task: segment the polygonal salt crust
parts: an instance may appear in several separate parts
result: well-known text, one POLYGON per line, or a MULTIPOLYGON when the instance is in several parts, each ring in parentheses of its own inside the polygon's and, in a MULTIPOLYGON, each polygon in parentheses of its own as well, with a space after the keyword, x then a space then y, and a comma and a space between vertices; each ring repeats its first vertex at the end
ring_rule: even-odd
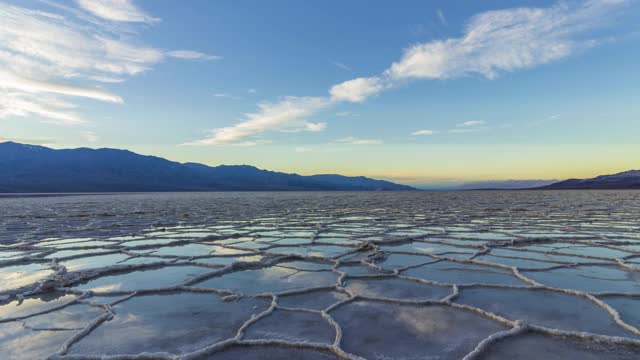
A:
POLYGON ((435 261, 435 259, 431 257, 427 256, 412 255, 404 254, 391 254, 386 256, 383 260, 375 264, 385 269, 391 269, 404 268, 402 267, 417 265, 435 261))
POLYGON ((235 262, 257 262, 262 260, 264 256, 258 255, 248 255, 250 256, 226 257, 228 256, 222 257, 218 257, 214 256, 202 258, 198 258, 193 261, 194 262, 215 265, 220 265, 222 266, 231 264, 235 262))
POLYGON ((27 318, 23 322, 26 327, 34 329, 45 329, 56 328, 79 331, 80 330, 93 320, 106 312, 100 308, 79 304, 74 304, 55 311, 27 318))
POLYGON ((601 300, 610 305, 619 312, 622 320, 628 324, 637 327, 635 328, 640 328, 640 297, 630 298, 632 297, 606 297, 601 300))
POLYGON ((482 255, 475 258, 478 261, 487 262, 504 265, 509 267, 514 266, 520 269, 542 269, 560 265, 562 264, 557 263, 545 262, 528 259, 511 258, 505 257, 500 257, 488 254, 489 255, 482 255))
POLYGON ((381 250, 393 252, 408 252, 430 254, 439 254, 447 252, 463 252, 471 254, 479 249, 460 247, 452 246, 444 244, 435 243, 417 242, 409 242, 411 243, 402 244, 381 246, 381 250))
POLYGON ((271 360, 283 359, 292 360, 338 360, 339 358, 332 353, 309 349, 304 349, 293 347, 246 346, 244 347, 237 346, 226 349, 203 358, 205 360, 271 360))
POLYGON ((503 339, 494 344, 484 353, 479 358, 483 360, 504 360, 508 359, 531 360, 566 360, 570 359, 583 360, 637 360, 640 355, 640 347, 609 344, 605 342, 583 341, 570 338, 556 337, 546 336, 541 334, 529 333, 519 335, 503 339))
POLYGON ((154 238, 152 239, 147 239, 128 241, 127 241, 121 244, 124 246, 129 247, 138 247, 155 245, 159 246, 176 241, 175 239, 154 238))
POLYGON ((347 273, 350 276, 375 275, 373 274, 389 274, 393 272, 387 270, 385 271, 379 270, 373 267, 365 265, 340 265, 336 270, 347 273))
POLYGON ((564 330, 586 332, 614 336, 636 337, 635 335, 623 329, 615 323, 611 315, 595 304, 587 299, 577 296, 550 291, 539 291, 520 289, 471 288, 461 290, 459 297, 455 299, 455 302, 480 308, 512 320, 523 320, 527 323, 564 330))
POLYGON ((198 293, 168 293, 135 297, 114 306, 115 316, 112 320, 102 324, 88 335, 72 346, 70 354, 96 355, 137 354, 143 352, 167 352, 175 354, 182 354, 194 351, 205 346, 234 336, 242 324, 254 315, 264 311, 269 305, 267 300, 245 298, 234 301, 224 302, 218 295, 198 293))
POLYGON ((63 343, 73 336, 74 331, 36 331, 24 328, 19 322, 12 322, 10 323, 0 323, 0 352, 3 359, 20 360, 24 360, 45 359, 56 352, 63 343))
POLYGON ((418 354, 429 354, 432 358, 443 359, 459 359, 475 348, 478 343, 491 334, 505 330, 504 326, 494 321, 472 313, 440 305, 419 306, 357 301, 340 307, 330 313, 341 326, 343 331, 342 348, 346 351, 370 359, 413 358, 418 354))
POLYGON ((21 303, 16 299, 0 302, 0 320, 10 318, 22 317, 38 313, 52 309, 62 305, 76 298, 76 296, 53 292, 37 297, 26 298, 21 303))
POLYGON ((595 246, 579 244, 562 244, 562 246, 556 246, 557 250, 562 253, 600 257, 605 257, 613 259, 618 258, 622 258, 631 255, 631 253, 614 249, 609 248, 602 246, 595 246))
POLYGON ((230 290, 246 294, 258 294, 268 292, 279 292, 310 287, 327 286, 336 284, 338 274, 331 272, 315 272, 299 271, 276 266, 255 270, 246 270, 229 273, 221 276, 212 278, 197 284, 195 286, 230 290))
POLYGON ((123 264, 129 265, 162 261, 163 259, 147 257, 138 257, 132 258, 128 255, 122 254, 111 254, 109 255, 105 255, 81 257, 63 261, 59 261, 61 265, 65 266, 68 271, 79 271, 116 265, 123 264))
POLYGON ((315 310, 323 310, 334 304, 347 299, 347 295, 335 291, 328 290, 324 291, 316 291, 303 293, 292 295, 280 296, 278 299, 278 304, 283 307, 294 308, 303 308, 315 310))
POLYGON ((582 291, 593 292, 640 292, 640 272, 636 271, 628 271, 620 267, 612 266, 580 266, 573 268, 564 268, 541 271, 523 271, 522 274, 534 280, 551 287, 564 288, 582 291))
POLYGON ((178 285, 191 278, 213 270, 208 268, 192 266, 167 266, 159 268, 152 268, 120 274, 116 274, 100 277, 74 287, 80 290, 89 290, 101 292, 114 291, 127 291, 158 288, 178 285))
POLYGON ((454 284, 468 284, 479 283, 509 285, 528 285, 514 276, 509 270, 488 266, 483 266, 472 264, 468 264, 445 261, 441 261, 436 263, 409 269, 403 272, 404 275, 445 283, 454 284))
POLYGON ((240 255, 253 253, 252 251, 233 249, 214 245, 192 244, 172 247, 165 247, 156 251, 152 255, 168 256, 191 257, 195 256, 218 255, 240 255))
POLYGON ((290 342, 310 342, 325 343, 329 344, 333 342, 335 338, 335 330, 320 314, 295 311, 276 310, 268 316, 267 316, 250 325, 245 334, 245 339, 275 339, 284 340, 290 342))
POLYGON ((24 321, 24 325, 19 322, 0 323, 0 359, 23 360, 44 359, 58 351, 61 345, 81 329, 88 325, 91 321, 103 314, 102 310, 82 305, 73 305, 57 311, 29 318, 24 321))
POLYGON ((31 284, 44 279, 48 276, 52 274, 52 271, 45 266, 47 265, 33 264, 27 265, 19 265, 4 267, 0 267, 0 291, 3 291, 18 288, 31 284))
POLYGON ((86 249, 69 250, 65 250, 57 251, 44 257, 47 259, 61 259, 69 257, 83 256, 87 254, 95 253, 99 253, 110 252, 114 251, 113 249, 98 248, 86 249))
POLYGON ((443 298, 452 292, 452 288, 448 287, 436 286, 409 280, 390 278, 388 279, 356 279, 348 280, 346 288, 355 294, 366 297, 391 298, 406 300, 408 299, 415 300, 438 300, 443 298))
POLYGON ((282 267, 286 267, 299 270, 313 271, 320 270, 330 270, 333 266, 333 262, 323 262, 301 261, 286 261, 278 263, 278 266, 282 267))
POLYGON ((278 247, 267 250, 266 252, 273 254, 297 255, 306 256, 311 256, 327 258, 333 258, 344 254, 354 250, 354 248, 345 246, 321 245, 309 245, 311 246, 298 247, 294 246, 282 247, 278 247))
MULTIPOLYGON (((229 288, 247 294, 296 290, 288 295, 280 293, 276 303, 281 307, 304 309, 308 320, 281 320, 283 308, 247 327, 247 338, 260 331, 273 340, 244 340, 209 355, 213 358, 333 358, 323 330, 330 324, 316 312, 342 302, 331 313, 345 331, 344 350, 374 349, 367 357, 440 358, 461 358, 491 332, 482 326, 496 326, 499 331, 506 327, 472 311, 428 302, 452 294, 452 286, 415 285, 394 276, 374 279, 363 275, 379 275, 379 271, 358 262, 374 262, 393 275, 393 270, 432 263, 400 272, 425 279, 461 285, 478 282, 477 288, 459 287, 460 296, 452 299, 533 324, 631 337, 634 333, 612 324, 612 317, 588 299, 563 293, 491 287, 487 284, 531 286, 507 266, 516 266, 522 274, 547 285, 608 293, 594 295, 614 307, 626 323, 639 327, 637 273, 624 265, 640 267, 640 256, 626 256, 640 250, 638 231, 640 193, 626 192, 411 192, 383 193, 250 193, 147 194, 25 198, 2 202, 7 213, 25 215, 0 217, 0 276, 0 297, 0 320, 65 307, 23 320, 27 326, 62 326, 37 330, 23 328, 20 321, 0 323, 0 335, 11 348, 1 345, 0 358, 42 359, 56 352, 64 342, 96 318, 109 314, 102 308, 68 304, 78 293, 61 297, 49 288, 38 288, 39 281, 52 274, 49 286, 95 269, 108 270, 108 266, 161 262, 165 264, 142 271, 95 273, 91 282, 105 282, 97 290, 127 290, 116 293, 98 293, 81 301, 101 305, 127 300, 114 307, 115 319, 101 324, 72 347, 71 352, 84 341, 115 349, 137 337, 115 327, 124 315, 147 314, 133 327, 152 339, 147 344, 170 347, 172 340, 155 340, 155 332, 171 334, 177 325, 186 324, 185 332, 200 330, 198 317, 210 319, 208 312, 236 305, 239 319, 223 340, 229 339, 244 321, 269 306, 269 295, 257 299, 230 296, 212 310, 207 307, 217 295, 202 293, 179 293, 193 296, 185 312, 167 320, 162 312, 173 314, 183 310, 178 300, 155 306, 151 299, 171 295, 165 291, 140 298, 137 310, 127 312, 128 296, 134 290, 175 286, 190 278, 183 269, 197 269, 194 274, 213 274, 216 270, 235 262, 253 263, 224 269, 224 275, 203 279, 195 287, 229 288), (349 301, 336 282, 339 274, 330 270, 334 267, 348 275, 342 279, 347 289, 392 299, 387 302, 349 301), (206 264, 209 268, 168 266, 175 260, 148 256, 129 258, 122 254, 103 254, 121 248, 135 253, 180 256, 179 263, 206 264), (23 305, 1 288, 17 276, 27 288, 23 305), (321 256, 325 261, 285 257, 274 264, 267 253, 273 247, 273 253, 321 256), (544 260, 599 264, 539 271, 555 264, 544 260), (438 261, 438 256, 494 263, 503 267, 460 262, 438 261), (288 345, 277 338, 321 340, 323 344, 307 342, 288 345), (48 263, 53 257, 74 257, 58 262, 72 273, 48 263), (421 306, 399 305, 398 300, 425 301, 421 306), (256 308, 241 307, 246 301, 262 301, 256 308), (16 266, 32 267, 17 275, 16 266), (441 294, 431 294, 427 289, 447 290, 441 294), (442 332, 434 323, 452 328, 442 332), (102 331, 102 340, 89 340, 102 331), (243 251, 220 246, 245 247, 243 251), (311 335, 299 337, 301 329, 311 335), (413 254, 391 254, 394 250, 413 254), (615 261, 624 256, 622 265, 615 261)), ((597 348, 611 339, 597 335, 585 343, 598 356, 585 355, 583 342, 563 338, 563 343, 579 343, 555 350, 564 358, 584 357, 611 358, 628 356, 630 347, 612 346, 597 348)), ((202 350, 220 340, 198 335, 177 335, 176 353, 202 350)), ((531 356, 551 342, 543 339, 512 353, 507 358, 531 356)), ((83 286, 71 282, 70 294, 83 286)))
POLYGON ((519 248, 501 248, 492 250, 491 253, 495 255, 515 257, 537 260, 542 260, 559 262, 570 263, 602 262, 606 262, 605 260, 586 258, 575 256, 555 254, 551 252, 542 253, 530 251, 522 251, 517 249, 525 249, 528 247, 521 247, 519 248))

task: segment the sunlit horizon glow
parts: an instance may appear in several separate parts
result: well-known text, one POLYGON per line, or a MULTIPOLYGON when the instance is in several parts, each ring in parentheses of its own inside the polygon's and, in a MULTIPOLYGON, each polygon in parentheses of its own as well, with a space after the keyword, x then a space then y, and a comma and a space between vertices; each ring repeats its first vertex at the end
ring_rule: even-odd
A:
POLYGON ((314 5, 289 0, 276 6, 250 1, 235 3, 198 2, 188 6, 150 1, 8 1, 0 1, 0 141, 14 141, 58 148, 91 147, 123 148, 180 162, 200 162, 208 165, 247 164, 266 169, 304 174, 332 173, 369 176, 427 188, 477 181, 584 178, 639 168, 640 103, 640 74, 635 59, 640 58, 639 2, 634 0, 526 1, 515 7, 512 2, 494 0, 465 6, 419 1, 407 2, 402 8, 359 1, 344 4, 333 0, 314 5))

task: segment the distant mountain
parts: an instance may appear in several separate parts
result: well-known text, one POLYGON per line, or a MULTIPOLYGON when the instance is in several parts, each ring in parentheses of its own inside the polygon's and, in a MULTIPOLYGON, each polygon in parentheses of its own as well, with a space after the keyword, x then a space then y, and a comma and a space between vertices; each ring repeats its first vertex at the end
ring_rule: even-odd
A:
POLYGON ((251 191, 296 190, 414 190, 412 187, 364 177, 350 177, 338 175, 322 175, 304 176, 264 170, 245 165, 233 166, 225 165, 213 167, 195 163, 180 163, 153 156, 144 156, 126 150, 81 148, 56 150, 41 146, 20 144, 13 142, 2 142, 0 146, 0 192, 122 192, 145 191, 251 191))
POLYGON ((452 190, 478 190, 501 189, 507 190, 508 189, 524 189, 528 188, 545 186, 558 181, 556 180, 496 180, 494 181, 481 181, 464 183, 450 188, 452 190))
POLYGON ((640 170, 632 170, 610 175, 603 175, 588 179, 571 179, 558 182, 537 188, 540 189, 640 189, 640 170))

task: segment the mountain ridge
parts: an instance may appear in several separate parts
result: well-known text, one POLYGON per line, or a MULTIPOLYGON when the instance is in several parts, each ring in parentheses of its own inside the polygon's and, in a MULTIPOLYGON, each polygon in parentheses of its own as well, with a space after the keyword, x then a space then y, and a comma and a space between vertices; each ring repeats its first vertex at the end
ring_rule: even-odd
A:
POLYGON ((553 183, 548 185, 535 188, 535 189, 552 190, 556 189, 559 190, 602 189, 640 189, 640 170, 629 170, 618 173, 605 175, 600 175, 592 178, 582 179, 569 179, 553 183))
POLYGON ((0 191, 5 193, 44 192, 60 193, 65 192, 199 191, 260 191, 323 190, 352 191, 371 190, 415 190, 412 187, 376 179, 327 174, 305 176, 260 169, 249 165, 220 165, 214 167, 192 162, 181 163, 155 156, 138 154, 128 150, 107 148, 93 149, 84 147, 73 149, 52 149, 44 146, 22 144, 14 142, 1 142, 0 147, 0 191))

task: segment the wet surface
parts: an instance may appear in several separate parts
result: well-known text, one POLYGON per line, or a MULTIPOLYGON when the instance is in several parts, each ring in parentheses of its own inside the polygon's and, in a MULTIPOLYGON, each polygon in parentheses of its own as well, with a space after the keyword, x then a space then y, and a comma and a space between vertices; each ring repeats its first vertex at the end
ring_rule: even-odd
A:
POLYGON ((640 193, 631 191, 521 192, 499 192, 134 194, 0 199, 0 347, 4 359, 238 359, 541 359, 639 359, 640 355, 640 193))

